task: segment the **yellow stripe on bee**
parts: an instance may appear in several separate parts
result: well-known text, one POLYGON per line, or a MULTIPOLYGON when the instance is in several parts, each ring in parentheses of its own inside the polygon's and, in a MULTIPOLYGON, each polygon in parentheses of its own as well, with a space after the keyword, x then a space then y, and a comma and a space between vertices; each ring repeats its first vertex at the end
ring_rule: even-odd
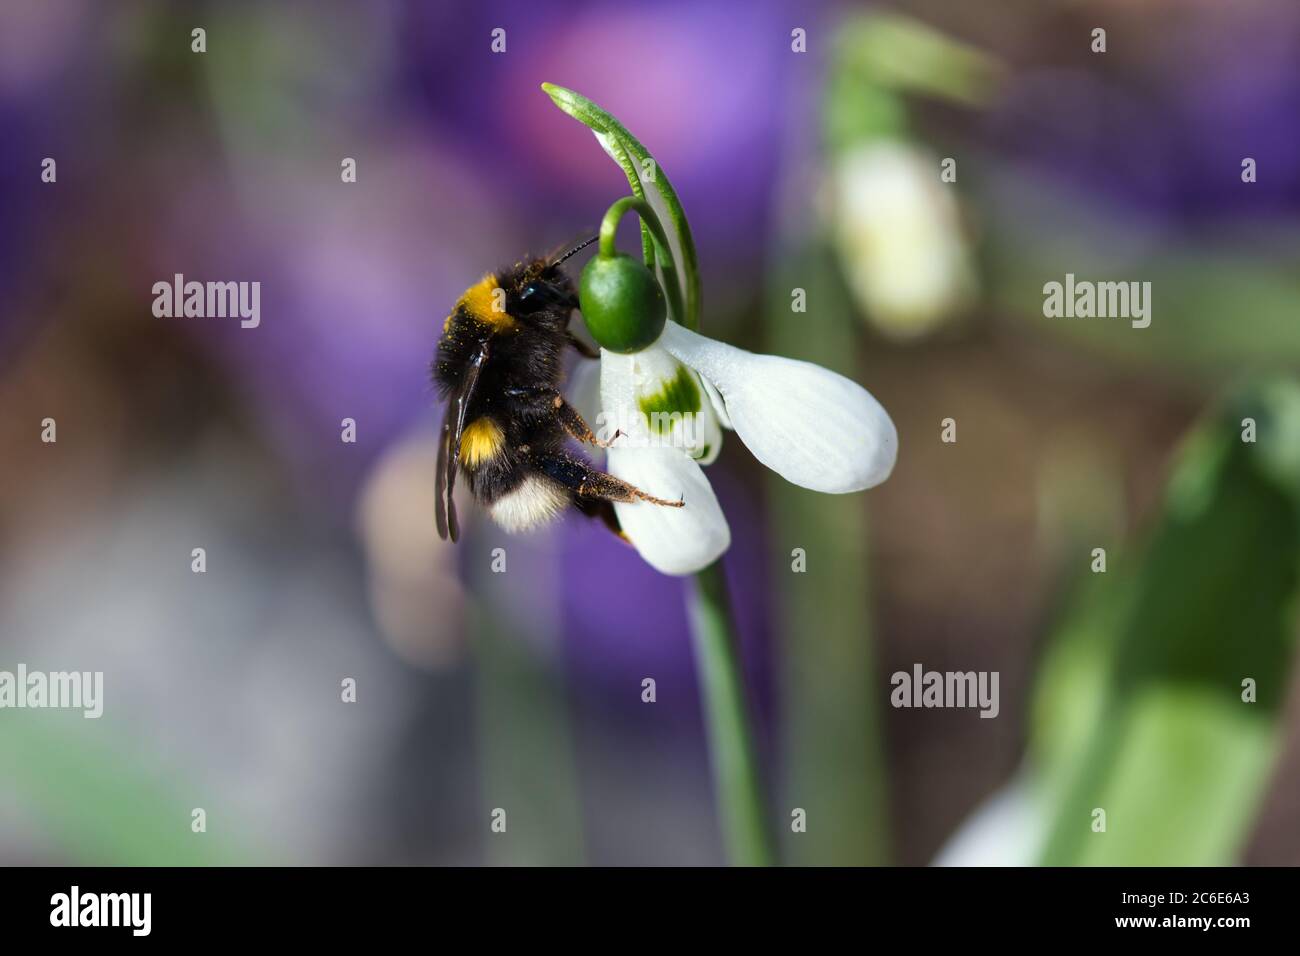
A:
POLYGON ((483 416, 468 424, 462 432, 460 454, 460 460, 466 467, 474 468, 496 456, 504 445, 504 434, 499 425, 489 417, 483 416))
POLYGON ((469 288, 457 303, 458 307, 464 307, 473 318, 497 331, 502 331, 514 326, 515 320, 505 309, 505 292, 500 288, 496 275, 488 273, 480 282, 469 288))

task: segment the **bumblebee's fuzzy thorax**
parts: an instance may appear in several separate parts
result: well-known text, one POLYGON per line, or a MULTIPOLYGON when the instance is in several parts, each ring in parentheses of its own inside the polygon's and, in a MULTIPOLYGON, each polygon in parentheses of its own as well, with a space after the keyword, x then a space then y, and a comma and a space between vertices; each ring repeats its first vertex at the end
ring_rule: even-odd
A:
POLYGON ((457 314, 463 312, 465 316, 495 331, 507 331, 515 326, 515 318, 506 311, 507 295, 506 289, 501 285, 496 274, 488 273, 477 283, 469 288, 457 302, 453 312, 447 318, 444 324, 444 333, 448 330, 457 314))

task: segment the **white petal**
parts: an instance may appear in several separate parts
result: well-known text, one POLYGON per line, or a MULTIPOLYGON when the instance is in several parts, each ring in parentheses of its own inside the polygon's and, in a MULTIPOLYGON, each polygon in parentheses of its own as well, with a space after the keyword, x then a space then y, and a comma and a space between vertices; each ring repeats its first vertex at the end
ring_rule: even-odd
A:
POLYGON ((651 444, 645 418, 637 405, 637 356, 601 352, 601 426, 612 434, 616 427, 624 432, 607 452, 606 470, 648 494, 665 500, 686 502, 680 509, 646 502, 615 504, 615 510, 624 531, 645 560, 662 573, 681 575, 694 573, 716 560, 730 545, 730 530, 710 485, 697 462, 680 448, 651 444))
POLYGON ((793 483, 821 492, 842 493, 861 490, 884 482, 893 469, 897 451, 897 432, 888 414, 869 392, 845 377, 811 363, 765 355, 758 355, 712 340, 669 322, 658 344, 701 373, 721 393, 733 428, 757 459, 793 483))
POLYGON ((698 377, 709 399, 710 403, 721 426, 726 429, 733 430, 722 396, 711 382, 702 376, 698 377))
POLYGON ((633 354, 601 353, 601 415, 596 417, 600 427, 593 426, 600 437, 608 440, 619 430, 627 437, 622 446, 663 446, 681 449, 702 464, 711 464, 720 452, 723 436, 712 401, 707 398, 701 377, 658 345, 633 354), (646 407, 657 411, 653 419, 645 413, 646 407))
MULTIPOLYGON (((601 370, 599 362, 583 358, 575 367, 570 375, 566 391, 568 400, 592 429, 599 434, 598 424, 600 420, 601 400, 601 370)), ((585 445, 582 452, 597 462, 601 461, 604 453, 602 448, 592 445, 585 445)), ((598 435, 607 441, 610 435, 598 435)))
POLYGON ((609 472, 650 495, 673 501, 684 500, 684 507, 674 508, 643 501, 615 504, 615 511, 623 530, 646 562, 662 573, 676 575, 695 573, 718 559, 730 546, 730 530, 708 480, 697 462, 680 450, 668 447, 619 448, 621 440, 608 451, 607 468, 609 472))
POLYGON ((644 427, 644 418, 637 414, 636 397, 635 362, 633 355, 615 353, 602 349, 600 363, 600 382, 601 408, 597 424, 592 425, 598 432, 612 435, 617 429, 629 435, 639 426, 644 427))
POLYGON ((711 464, 718 458, 723 442, 722 426, 717 408, 721 403, 720 397, 715 400, 716 393, 703 377, 691 369, 691 373, 701 390, 702 400, 701 407, 693 421, 694 430, 689 437, 683 441, 689 454, 704 467, 711 464))

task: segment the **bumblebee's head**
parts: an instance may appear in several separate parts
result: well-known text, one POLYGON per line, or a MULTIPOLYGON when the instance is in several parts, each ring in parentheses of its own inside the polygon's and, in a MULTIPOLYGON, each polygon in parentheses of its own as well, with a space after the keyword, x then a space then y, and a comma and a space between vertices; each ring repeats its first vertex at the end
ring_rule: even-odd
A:
POLYGON ((574 284, 561 268, 563 262, 598 239, 594 236, 556 256, 535 259, 518 266, 502 275, 502 286, 507 292, 507 310, 514 315, 527 316, 546 310, 561 310, 566 314, 578 305, 574 284))
POLYGON ((502 288, 507 292, 507 310, 513 315, 525 317, 546 310, 562 310, 567 318, 568 311, 576 306, 577 302, 573 283, 557 264, 545 259, 538 259, 524 264, 502 275, 502 288))

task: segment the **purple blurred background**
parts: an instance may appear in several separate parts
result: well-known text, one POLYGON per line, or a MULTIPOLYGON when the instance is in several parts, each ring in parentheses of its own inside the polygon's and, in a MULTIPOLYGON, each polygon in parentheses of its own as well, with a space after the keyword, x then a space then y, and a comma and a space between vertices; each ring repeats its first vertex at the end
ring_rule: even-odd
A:
MULTIPOLYGON (((546 80, 581 91, 620 118, 656 155, 686 206, 700 251, 707 332, 746 346, 847 364, 893 414, 904 452, 891 483, 833 514, 827 545, 851 548, 855 579, 819 612, 846 628, 844 677, 790 621, 786 515, 803 514, 732 438, 710 474, 734 529, 727 563, 777 806, 819 789, 878 793, 872 835, 844 822, 847 848, 805 861, 928 863, 964 818, 1020 766, 1037 652, 1071 575, 1051 543, 1060 472, 1086 487, 1080 520, 1127 536, 1151 516, 1175 444, 1218 385, 1258 367, 1300 368, 1296 336, 1245 303, 1255 345, 1224 346, 1191 317, 1182 345, 1081 342, 1024 321, 1023 288, 1035 294, 1043 276, 1020 255, 1045 235, 1086 242, 1107 234, 1057 217, 1061 208, 1096 217, 1143 254, 1230 247, 1293 293, 1300 220, 1300 9, 1291 3, 803 4, 781 3, 96 3, 55 0, 0 8, 0 666, 103 669, 109 699, 102 720, 0 716, 0 862, 714 863, 721 859, 680 581, 659 576, 603 531, 574 518, 537 539, 511 539, 476 518, 459 553, 436 539, 432 523, 434 401, 427 368, 447 309, 485 269, 583 237, 627 187, 620 170, 538 88, 546 80), (852 148, 886 133, 924 161, 962 155, 960 205, 907 211, 908 224, 935 214, 969 276, 963 294, 919 317, 859 293, 852 222, 835 223, 852 148), (988 59, 997 78, 978 102, 965 101, 963 65, 921 91, 880 68, 871 97, 841 78, 855 22, 881 9, 900 13, 988 59), (1003 671, 1003 717, 887 711, 882 674, 915 662, 1003 671), (180 272, 188 279, 261 281, 261 322, 153 317, 151 286, 180 272), (805 242, 820 264, 800 278, 826 317, 822 330, 786 349, 776 258, 805 242), (799 733, 837 743, 825 778, 798 776, 799 733), (955 460, 929 440, 954 407, 971 423, 955 460), (827 716, 788 724, 822 674, 827 716), (508 803, 516 838, 490 843, 487 812, 508 803), (1104 60, 1088 52, 1087 31, 1104 20, 1112 44, 1104 60), (209 810, 207 840, 190 839, 190 808, 209 810), (495 546, 509 548, 511 572, 484 573, 495 546), (1258 159, 1259 183, 1241 189, 1241 156, 1258 159), (641 703, 642 677, 657 678, 658 704, 641 703), (45 417, 58 421, 58 444, 37 441, 45 417), (808 54, 791 52, 791 28, 808 30, 808 54), (190 572, 193 547, 207 549, 207 574, 190 572), (40 181, 42 158, 57 159, 57 183, 40 181), (345 677, 357 679, 356 705, 338 699, 345 677), (508 31, 505 55, 489 50, 494 27, 508 31), (342 419, 356 419, 357 443, 339 441, 342 419), (357 160, 357 182, 340 182, 343 158, 357 160), (206 29, 206 53, 191 52, 192 28, 206 29)), ((1254 863, 1300 861, 1291 795, 1300 759, 1292 718, 1287 754, 1243 858, 1254 863)))

